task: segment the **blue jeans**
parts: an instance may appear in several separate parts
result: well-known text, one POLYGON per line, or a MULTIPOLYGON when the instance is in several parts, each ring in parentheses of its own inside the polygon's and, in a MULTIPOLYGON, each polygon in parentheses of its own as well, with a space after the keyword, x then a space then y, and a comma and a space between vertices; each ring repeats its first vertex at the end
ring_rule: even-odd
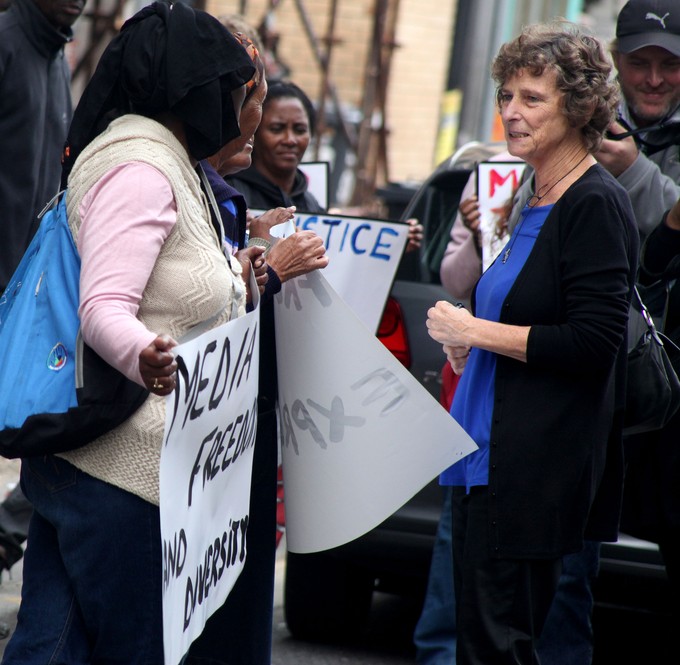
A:
POLYGON ((420 665, 452 665, 456 659, 456 634, 455 601, 453 586, 451 501, 452 487, 444 487, 444 500, 433 551, 425 599, 421 614, 414 631, 414 642, 416 649, 416 662, 420 665))
POLYGON ((22 461, 21 480, 23 491, 34 506, 24 560, 22 595, 16 629, 4 652, 3 664, 40 665, 157 665, 163 662, 162 617, 162 564, 159 511, 157 507, 127 492, 89 476, 58 457, 46 456, 22 461))
POLYGON ((580 552, 564 556, 562 560, 562 573, 560 577, 557 592, 552 604, 542 633, 538 643, 538 651, 542 665, 588 665, 592 662, 593 652, 593 632, 591 620, 594 601, 591 588, 591 581, 598 575, 600 543, 593 541, 584 541, 584 549, 580 552))
MULTIPOLYGON (((549 612, 537 649, 543 665, 591 665, 593 653, 593 636, 591 619, 593 606, 591 582, 598 574, 600 543, 586 540, 582 552, 563 556, 562 569, 557 591, 549 612)), ((451 487, 445 487, 444 503, 436 536, 424 605, 414 633, 414 643, 416 647, 416 662, 420 665, 450 665, 456 661, 456 638, 455 597, 453 585, 451 529, 451 487)))

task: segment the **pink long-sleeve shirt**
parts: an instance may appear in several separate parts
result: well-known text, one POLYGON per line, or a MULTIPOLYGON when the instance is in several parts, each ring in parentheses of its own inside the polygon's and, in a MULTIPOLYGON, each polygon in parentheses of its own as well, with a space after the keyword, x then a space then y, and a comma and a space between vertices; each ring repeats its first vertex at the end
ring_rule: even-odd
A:
POLYGON ((133 381, 143 385, 139 367, 139 354, 163 331, 150 331, 136 318, 141 298, 162 246, 176 222, 177 210, 173 192, 167 179, 153 166, 139 162, 129 162, 111 169, 84 195, 80 207, 81 225, 78 236, 78 247, 81 258, 80 301, 79 313, 83 340, 104 359, 133 381))

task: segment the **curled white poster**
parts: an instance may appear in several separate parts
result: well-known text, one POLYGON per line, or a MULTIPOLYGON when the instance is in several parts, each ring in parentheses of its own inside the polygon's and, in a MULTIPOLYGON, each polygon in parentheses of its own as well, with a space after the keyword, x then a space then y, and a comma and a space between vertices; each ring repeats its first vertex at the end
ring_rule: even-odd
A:
POLYGON ((225 600, 243 567, 246 555, 245 535, 248 526, 250 482, 256 430, 259 351, 259 311, 255 311, 178 346, 178 387, 166 402, 167 414, 164 441, 161 457, 160 488, 161 529, 163 552, 163 606, 165 665, 177 665, 193 640, 200 634, 207 619, 225 600))
POLYGON ((330 286, 319 271, 286 283, 276 300, 277 352, 279 380, 280 437, 282 445, 286 514, 286 534, 288 550, 304 553, 327 549, 344 544, 378 525, 447 467, 477 448, 467 434, 359 320, 330 286))

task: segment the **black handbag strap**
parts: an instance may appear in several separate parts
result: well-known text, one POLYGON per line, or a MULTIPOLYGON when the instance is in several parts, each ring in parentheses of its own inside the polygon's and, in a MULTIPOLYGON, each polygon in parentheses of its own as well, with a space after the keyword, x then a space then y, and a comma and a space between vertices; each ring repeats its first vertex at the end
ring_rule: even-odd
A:
POLYGON ((646 306, 642 298, 636 285, 634 287, 634 297, 636 300, 636 304, 635 308, 640 312, 650 332, 659 344, 672 347, 676 352, 680 353, 680 347, 671 339, 666 335, 659 331, 654 323, 653 319, 646 306))
POLYGON ((650 331, 655 335, 657 334, 657 330, 652 317, 643 300, 638 289, 637 285, 634 285, 634 297, 636 301, 634 306, 641 314, 650 331))
POLYGON ((665 332, 671 299, 671 292, 676 283, 676 279, 671 279, 661 278, 650 284, 640 286, 645 294, 654 294, 651 301, 654 301, 654 311, 656 316, 652 316, 647 307, 643 303, 642 296, 636 283, 635 290, 638 304, 636 308, 641 311, 640 307, 644 307, 645 311, 650 315, 655 324, 656 329, 665 332))

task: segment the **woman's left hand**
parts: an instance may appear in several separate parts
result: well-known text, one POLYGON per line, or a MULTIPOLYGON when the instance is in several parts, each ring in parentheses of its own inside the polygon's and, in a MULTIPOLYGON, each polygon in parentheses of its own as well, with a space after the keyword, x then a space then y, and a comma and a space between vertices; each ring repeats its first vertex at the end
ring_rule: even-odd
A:
POLYGON ((435 340, 446 347, 469 347, 469 330, 471 322, 474 318, 469 311, 462 307, 457 307, 446 301, 438 301, 434 306, 428 310, 428 318, 426 323, 429 335, 435 340))
POLYGON ((467 346, 452 346, 444 345, 444 351, 451 366, 455 374, 460 375, 462 374, 470 354, 471 347, 467 346))
POLYGON ((236 252, 235 256, 241 265, 243 270, 242 276, 246 285, 247 293, 246 299, 248 303, 252 303, 252 295, 250 291, 250 275, 251 269, 253 270, 260 295, 264 292, 265 286, 268 280, 267 268, 267 264, 264 256, 265 248, 261 246, 253 245, 236 252))
POLYGON ((146 388, 154 394, 160 396, 166 396, 175 389, 177 364, 171 349, 177 345, 176 341, 167 335, 158 335, 151 344, 139 353, 139 369, 146 388))
POLYGON ((322 238, 312 231, 302 231, 298 230, 293 234, 280 240, 273 245, 268 255, 269 263, 278 276, 282 283, 300 275, 306 274, 314 270, 326 268, 329 261, 322 238))
POLYGON ((423 226, 419 223, 418 219, 412 218, 407 220, 407 224, 409 225, 407 246, 405 251, 408 252, 414 251, 420 248, 422 242, 424 230, 423 226))

